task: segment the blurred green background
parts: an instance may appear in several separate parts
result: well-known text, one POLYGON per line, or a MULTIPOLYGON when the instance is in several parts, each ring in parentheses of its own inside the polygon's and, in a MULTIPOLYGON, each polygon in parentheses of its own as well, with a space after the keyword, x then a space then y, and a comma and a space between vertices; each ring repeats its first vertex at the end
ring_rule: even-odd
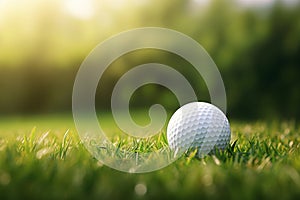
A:
MULTIPOLYGON (((237 119, 294 119, 300 116, 300 84, 299 80, 300 70, 300 4, 298 0, 271 1, 245 0, 105 0, 96 1, 90 0, 28 0, 24 1, 10 0, 0 0, 0 116, 31 114, 49 114, 65 112, 71 112, 71 103, 72 89, 75 77, 82 61, 96 45, 114 34, 133 28, 148 26, 156 26, 174 29, 190 36, 201 44, 211 56, 219 68, 226 87, 229 117, 237 119)), ((110 97, 114 84, 129 69, 139 64, 150 62, 158 62, 170 65, 182 72, 195 87, 199 100, 209 101, 207 89, 201 77, 195 76, 189 63, 175 55, 157 50, 144 50, 130 53, 116 60, 105 74, 102 80, 104 86, 99 86, 96 100, 98 109, 108 110, 110 106, 110 97)), ((131 102, 131 107, 139 109, 154 103, 163 103, 170 111, 179 107, 174 95, 165 88, 153 85, 148 85, 136 91, 131 102)))

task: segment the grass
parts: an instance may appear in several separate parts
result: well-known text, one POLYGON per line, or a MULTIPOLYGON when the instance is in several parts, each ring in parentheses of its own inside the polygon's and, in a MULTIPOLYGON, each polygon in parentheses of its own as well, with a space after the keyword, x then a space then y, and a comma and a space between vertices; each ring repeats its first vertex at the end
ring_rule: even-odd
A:
MULTIPOLYGON (((294 122, 276 122, 271 123, 257 122, 250 123, 238 122, 232 122, 232 138, 230 146, 223 152, 217 151, 215 155, 211 155, 200 159, 193 157, 193 153, 182 157, 172 164, 161 170, 144 174, 130 174, 117 171, 105 166, 90 155, 79 140, 71 120, 67 117, 60 118, 56 116, 52 118, 31 118, 25 121, 11 119, 0 122, 0 199, 135 199, 282 199, 300 199, 300 127, 294 122), (32 128, 35 124, 37 128, 32 128)), ((165 137, 158 137, 151 142, 138 142, 133 140, 119 139, 116 135, 113 140, 122 147, 138 151, 145 152, 154 147, 158 147, 166 144, 165 137), (135 148, 130 144, 136 144, 135 148)))

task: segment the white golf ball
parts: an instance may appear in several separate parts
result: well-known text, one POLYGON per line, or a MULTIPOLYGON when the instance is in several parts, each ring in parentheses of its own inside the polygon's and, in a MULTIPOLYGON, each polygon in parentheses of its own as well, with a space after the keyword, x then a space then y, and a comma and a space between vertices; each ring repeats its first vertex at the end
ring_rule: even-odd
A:
POLYGON ((168 124, 167 131, 167 138, 169 146, 171 150, 184 152, 190 149, 197 149, 197 155, 202 156, 208 154, 215 148, 224 150, 230 141, 231 134, 230 127, 229 123, 224 113, 220 109, 213 105, 208 103, 202 102, 193 102, 185 105, 179 108, 172 116, 168 124))

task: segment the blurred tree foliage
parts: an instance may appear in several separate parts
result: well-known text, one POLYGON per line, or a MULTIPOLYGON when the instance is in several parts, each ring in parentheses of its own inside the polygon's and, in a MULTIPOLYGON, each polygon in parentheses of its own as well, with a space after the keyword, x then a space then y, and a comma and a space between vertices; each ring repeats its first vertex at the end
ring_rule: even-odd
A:
MULTIPOLYGON (((197 4, 196 1, 178 0, 167 1, 153 0, 142 4, 134 5, 127 5, 123 9, 111 10, 100 3, 95 5, 96 11, 94 16, 87 20, 78 19, 67 14, 60 9, 59 1, 47 1, 47 4, 39 3, 34 6, 18 10, 18 15, 7 12, 0 21, 0 114, 43 113, 67 111, 71 111, 71 98, 74 79, 77 71, 85 56, 99 43, 113 34, 133 28, 147 26, 159 26, 180 31, 190 36, 199 42, 208 52, 216 63, 223 77, 227 92, 228 110, 230 117, 241 118, 293 118, 300 117, 300 83, 298 79, 300 72, 300 4, 286 5, 278 1, 270 7, 252 8, 239 6, 232 0, 215 0, 208 5, 197 4)), ((96 100, 100 109, 108 109, 110 105, 110 96, 114 85, 123 73, 137 65, 149 62, 158 62, 169 65, 178 70, 190 80, 200 100, 210 101, 205 84, 200 76, 195 75, 193 68, 187 61, 171 53, 154 50, 146 50, 133 52, 116 60, 106 72, 102 78, 96 100)), ((145 102, 154 103, 161 103, 171 110, 177 109, 178 105, 174 95, 164 87, 149 85, 137 90, 132 99, 132 107, 138 108, 145 106, 145 102)))

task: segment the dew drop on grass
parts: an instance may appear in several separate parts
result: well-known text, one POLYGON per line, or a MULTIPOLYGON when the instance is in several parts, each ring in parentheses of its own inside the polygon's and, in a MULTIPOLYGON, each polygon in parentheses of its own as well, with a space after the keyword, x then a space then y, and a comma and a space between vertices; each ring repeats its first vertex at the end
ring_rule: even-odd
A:
POLYGON ((147 188, 145 184, 141 183, 140 183, 136 185, 134 191, 135 189, 135 193, 139 196, 142 196, 146 194, 147 190, 147 188))

